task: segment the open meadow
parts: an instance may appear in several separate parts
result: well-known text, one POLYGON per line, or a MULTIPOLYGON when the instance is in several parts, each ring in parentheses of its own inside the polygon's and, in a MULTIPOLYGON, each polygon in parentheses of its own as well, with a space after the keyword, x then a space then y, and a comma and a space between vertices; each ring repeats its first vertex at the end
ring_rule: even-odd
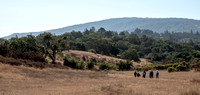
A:
POLYGON ((148 78, 149 72, 147 72, 147 78, 144 79, 140 77, 138 78, 133 77, 133 71, 95 71, 83 70, 61 69, 51 68, 39 69, 22 66, 13 66, 5 64, 0 64, 0 95, 200 95, 200 72, 188 71, 190 72, 177 72, 169 73, 166 71, 160 71, 160 79, 153 78, 153 79, 148 78))

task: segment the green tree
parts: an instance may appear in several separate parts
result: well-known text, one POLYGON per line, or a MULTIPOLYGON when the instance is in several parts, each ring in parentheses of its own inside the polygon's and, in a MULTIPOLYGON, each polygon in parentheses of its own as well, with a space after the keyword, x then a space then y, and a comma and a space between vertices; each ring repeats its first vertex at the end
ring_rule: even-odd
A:
POLYGON ((125 51, 124 51, 121 56, 121 58, 130 60, 139 61, 140 61, 139 58, 137 51, 134 49, 129 49, 125 51))

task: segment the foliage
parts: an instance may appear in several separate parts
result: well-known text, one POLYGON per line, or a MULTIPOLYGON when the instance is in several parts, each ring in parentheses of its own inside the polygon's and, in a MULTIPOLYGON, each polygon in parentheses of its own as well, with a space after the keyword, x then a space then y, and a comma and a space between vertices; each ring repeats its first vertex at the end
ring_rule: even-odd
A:
POLYGON ((102 70, 107 70, 111 69, 111 66, 110 65, 103 62, 104 63, 100 63, 99 65, 99 69, 102 70))
POLYGON ((92 57, 92 59, 91 57, 89 61, 93 63, 97 63, 98 62, 97 59, 92 57))
POLYGON ((86 65, 87 69, 93 69, 94 67, 94 65, 95 63, 91 61, 89 61, 86 65))
POLYGON ((167 70, 169 72, 173 72, 177 70, 173 67, 168 67, 167 70))
POLYGON ((125 61, 120 61, 120 62, 116 64, 118 70, 121 71, 126 70, 130 70, 133 66, 131 62, 129 61, 123 62, 125 61))
POLYGON ((81 61, 81 62, 78 63, 76 67, 76 69, 84 69, 85 65, 85 63, 81 61))
POLYGON ((143 69, 142 67, 136 67, 135 70, 140 71, 144 70, 143 69))
POLYGON ((126 51, 122 53, 121 58, 130 60, 139 61, 139 57, 135 49, 130 49, 126 50, 126 51))
POLYGON ((9 57, 4 57, 0 55, 0 62, 2 62, 4 64, 16 65, 17 66, 22 65, 31 67, 40 68, 45 68, 47 66, 46 62, 37 62, 29 60, 23 59, 17 59, 9 57))
POLYGON ((32 51, 22 52, 17 51, 13 50, 10 50, 7 46, 3 45, 0 45, 0 55, 1 55, 5 57, 11 57, 17 59, 23 59, 30 60, 38 62, 46 62, 45 58, 41 53, 32 51))
MULTIPOLYGON (((53 63, 55 63, 56 55, 60 52, 71 49, 76 50, 89 51, 95 53, 126 59, 130 60, 139 61, 139 58, 146 58, 155 63, 172 64, 184 61, 188 63, 197 63, 200 58, 200 41, 194 40, 195 39, 200 39, 199 34, 193 33, 186 33, 182 32, 178 33, 171 33, 167 31, 163 33, 159 34, 147 29, 135 29, 135 31, 130 33, 126 31, 119 32, 109 31, 102 28, 97 30, 93 27, 90 29, 86 29, 83 32, 79 31, 74 31, 57 36, 50 33, 45 32, 37 36, 30 35, 20 38, 16 37, 9 39, 11 40, 0 39, 0 43, 5 46, 0 46, 0 54, 4 56, 8 56, 13 57, 17 59, 18 53, 30 52, 36 52, 47 57, 47 56, 51 58, 53 63), (184 39, 189 38, 191 39, 184 39)), ((154 67, 158 69, 168 68, 170 66, 163 66, 154 67)), ((185 68, 185 67, 181 65, 177 67, 181 70, 185 68)), ((30 59, 33 60, 33 58, 30 59)))
POLYGON ((7 55, 9 52, 9 50, 7 46, 3 45, 0 44, 0 55, 5 56, 3 57, 7 56, 7 55))
POLYGON ((93 49, 89 49, 88 51, 96 54, 96 51, 93 49))
POLYGON ((80 62, 74 59, 71 59, 66 57, 62 60, 64 60, 64 66, 66 66, 76 69, 84 69, 85 65, 84 62, 80 62))
POLYGON ((155 65, 152 67, 158 70, 163 70, 169 68, 165 65, 155 65))
POLYGON ((188 71, 186 70, 190 69, 190 64, 184 61, 182 62, 176 63, 172 65, 170 65, 172 66, 167 68, 168 72, 177 71, 188 71))

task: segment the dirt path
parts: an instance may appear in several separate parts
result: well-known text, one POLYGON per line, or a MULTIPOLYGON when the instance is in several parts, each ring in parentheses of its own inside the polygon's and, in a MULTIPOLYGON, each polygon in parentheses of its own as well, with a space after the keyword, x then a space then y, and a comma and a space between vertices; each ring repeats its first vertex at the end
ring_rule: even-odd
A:
MULTIPOLYGON (((188 91, 192 91, 195 92, 200 91, 200 73, 191 71, 189 72, 181 72, 169 73, 165 71, 160 71, 160 79, 153 78, 155 79, 144 78, 146 79, 140 78, 133 78, 133 71, 125 71, 121 72, 117 71, 112 71, 102 72, 83 70, 85 71, 77 70, 57 69, 47 68, 42 70, 38 69, 21 66, 13 66, 2 64, 0 62, 0 95, 78 95, 92 95, 90 94, 99 95, 179 95, 188 91)), ((146 75, 148 76, 148 71, 146 75)))

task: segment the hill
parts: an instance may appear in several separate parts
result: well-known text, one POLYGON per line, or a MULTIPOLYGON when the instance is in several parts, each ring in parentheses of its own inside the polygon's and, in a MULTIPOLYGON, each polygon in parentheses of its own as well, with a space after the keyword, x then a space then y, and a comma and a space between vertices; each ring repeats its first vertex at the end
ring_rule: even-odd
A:
POLYGON ((37 32, 21 33, 15 33, 9 36, 2 38, 9 39, 12 37, 15 37, 16 35, 19 37, 25 36, 29 34, 35 35, 35 36, 41 33, 46 32, 50 32, 53 34, 58 35, 62 34, 66 32, 70 32, 74 30, 77 31, 84 31, 85 28, 89 29, 92 27, 96 27, 94 28, 98 29, 101 27, 105 28, 107 30, 116 31, 120 32, 121 31, 127 31, 131 32, 135 30, 136 28, 145 29, 149 29, 155 31, 153 32, 161 33, 167 30, 173 32, 171 31, 178 32, 190 32, 191 30, 195 31, 193 32, 200 31, 200 20, 187 19, 183 18, 140 18, 133 17, 129 18, 115 18, 98 21, 81 24, 70 26, 65 27, 51 30, 37 32))

